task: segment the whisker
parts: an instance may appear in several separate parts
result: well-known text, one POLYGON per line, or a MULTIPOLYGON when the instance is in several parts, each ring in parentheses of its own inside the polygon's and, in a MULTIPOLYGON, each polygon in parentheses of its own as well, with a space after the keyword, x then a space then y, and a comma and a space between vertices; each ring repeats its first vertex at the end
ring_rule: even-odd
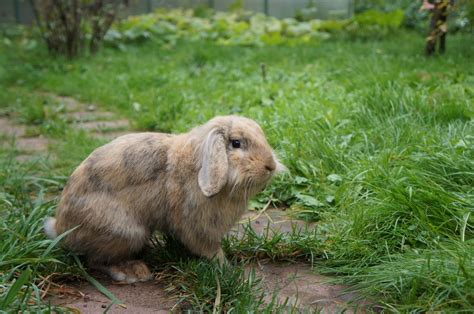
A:
POLYGON ((240 182, 240 180, 236 180, 233 186, 232 187, 231 191, 230 192, 231 195, 236 192, 237 187, 240 182))

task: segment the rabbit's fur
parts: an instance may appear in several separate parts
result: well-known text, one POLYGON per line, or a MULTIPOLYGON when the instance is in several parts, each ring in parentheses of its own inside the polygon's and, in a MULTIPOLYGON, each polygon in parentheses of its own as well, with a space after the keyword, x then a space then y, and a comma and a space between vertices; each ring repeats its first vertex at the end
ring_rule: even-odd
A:
POLYGON ((80 164, 72 174, 63 191, 56 213, 56 218, 49 218, 45 223, 45 232, 52 237, 79 226, 64 238, 64 243, 69 249, 86 254, 90 265, 106 270, 113 278, 130 282, 149 279, 149 272, 144 263, 129 261, 143 249, 151 234, 156 230, 179 239, 191 252, 210 259, 215 257, 222 263, 225 259, 220 243, 222 238, 245 211, 249 198, 264 188, 275 172, 283 169, 265 138, 263 132, 256 122, 247 118, 235 116, 219 116, 185 134, 139 133, 122 136, 97 149, 80 164), (241 148, 233 148, 232 140, 239 140, 241 148))

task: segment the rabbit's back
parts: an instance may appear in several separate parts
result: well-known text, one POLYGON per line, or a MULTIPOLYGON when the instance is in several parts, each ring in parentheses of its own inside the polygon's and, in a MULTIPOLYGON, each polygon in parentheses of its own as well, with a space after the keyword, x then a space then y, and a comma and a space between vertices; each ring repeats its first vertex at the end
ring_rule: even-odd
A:
POLYGON ((157 179, 163 172, 166 168, 168 157, 169 146, 167 142, 171 136, 166 134, 154 133, 136 133, 122 136, 107 144, 97 149, 83 162, 79 168, 83 167, 84 174, 89 177, 90 184, 98 190, 112 190, 117 192, 127 187, 133 187, 148 183, 157 179))
MULTIPOLYGON (((128 239, 147 237, 163 214, 159 209, 165 207, 166 192, 159 188, 166 179, 166 170, 168 162, 168 149, 171 135, 155 133, 138 133, 122 136, 92 152, 73 173, 65 187, 57 211, 57 231, 61 233, 80 224, 81 228, 74 232, 77 236, 86 237, 98 230, 128 239)), ((77 241, 70 239, 74 243, 86 243, 89 241, 77 241)))

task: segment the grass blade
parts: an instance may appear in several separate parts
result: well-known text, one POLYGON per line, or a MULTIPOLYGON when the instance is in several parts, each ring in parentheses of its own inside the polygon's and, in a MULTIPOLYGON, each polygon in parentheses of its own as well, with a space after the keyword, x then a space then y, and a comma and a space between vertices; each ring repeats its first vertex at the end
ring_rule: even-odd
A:
POLYGON ((0 310, 7 310, 8 306, 12 303, 25 283, 29 280, 31 274, 31 270, 30 269, 26 269, 18 278, 15 282, 10 288, 8 292, 5 297, 1 303, 0 308, 0 310))
POLYGON ((41 257, 44 257, 50 253, 50 252, 58 243, 60 241, 66 236, 79 227, 79 225, 61 234, 52 241, 48 247, 44 252, 41 257))
POLYGON ((216 275, 216 281, 217 287, 216 292, 216 296, 213 309, 213 314, 215 313, 219 313, 219 310, 221 302, 221 289, 219 280, 217 274, 216 275))
POLYGON ((126 305, 112 293, 101 284, 94 278, 86 272, 82 264, 77 256, 78 255, 72 255, 75 260, 78 266, 81 270, 85 278, 100 292, 112 301, 113 304, 116 304, 126 309, 126 305))

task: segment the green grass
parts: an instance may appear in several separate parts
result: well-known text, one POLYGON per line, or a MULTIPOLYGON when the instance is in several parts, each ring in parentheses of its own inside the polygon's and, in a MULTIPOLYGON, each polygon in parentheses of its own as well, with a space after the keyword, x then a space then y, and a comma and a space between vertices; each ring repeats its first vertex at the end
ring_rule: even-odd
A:
POLYGON ((58 249, 48 250, 51 241, 45 239, 41 233, 43 217, 52 212, 55 204, 44 200, 44 195, 49 192, 57 193, 59 184, 64 184, 64 179, 59 180, 52 177, 44 178, 40 173, 45 170, 44 165, 39 161, 33 164, 20 166, 14 160, 11 154, 1 153, 0 181, 2 186, 0 212, 1 221, 0 226, 1 231, 0 236, 0 289, 0 310, 35 311, 46 306, 41 301, 41 276, 60 269, 61 272, 67 273, 67 269, 62 262, 57 259, 58 249), (29 197, 33 191, 35 192, 35 198, 29 197))
MULTIPOLYGON (((1 252, 13 252, 0 257, 0 305, 23 274, 29 274, 28 287, 10 294, 18 297, 12 303, 19 309, 29 306, 25 300, 35 298, 40 275, 55 270, 70 272, 78 269, 62 250, 54 249, 46 256, 41 255, 49 244, 39 232, 41 217, 52 212, 56 203, 46 201, 37 195, 56 195, 72 170, 99 142, 90 140, 87 135, 70 129, 54 112, 55 105, 49 102, 44 110, 39 92, 47 91, 95 103, 132 120, 134 129, 181 132, 218 114, 238 113, 256 119, 264 128, 272 145, 292 173, 277 179, 253 204, 265 203, 270 196, 276 205, 289 205, 289 211, 297 217, 317 221, 316 228, 272 237, 258 236, 249 229, 243 241, 230 237, 225 242, 226 252, 238 263, 263 256, 278 261, 298 260, 317 265, 317 271, 338 275, 337 281, 349 283, 360 293, 372 296, 383 309, 404 311, 469 311, 474 305, 474 237, 474 57, 469 35, 449 36, 447 55, 427 59, 422 55, 423 37, 402 32, 399 37, 376 41, 353 42, 332 40, 304 45, 260 47, 225 47, 203 42, 180 42, 169 50, 151 42, 128 47, 125 52, 106 48, 95 57, 84 57, 74 61, 49 58, 41 46, 31 49, 26 44, 0 45, 0 112, 13 116, 20 122, 32 124, 43 134, 58 141, 51 151, 59 157, 21 166, 10 157, 0 165, 2 231, 0 237, 1 252), (264 81, 261 71, 262 62, 268 72, 264 81)), ((171 256, 166 263, 170 282, 180 282, 171 288, 195 309, 209 311, 213 309, 217 288, 216 277, 220 283, 222 309, 255 309, 260 293, 249 293, 261 289, 250 277, 237 269, 217 270, 209 263, 192 259, 174 264, 171 256), (233 286, 241 287, 233 294, 226 289, 233 286)), ((2 158, 10 153, 5 148, 2 158)))
MULTIPOLYGON (((150 265, 161 265, 154 267, 154 271, 160 271, 162 280, 173 283, 165 290, 173 296, 176 302, 175 307, 182 311, 187 310, 198 311, 208 313, 215 311, 220 312, 234 312, 238 313, 249 312, 276 313, 290 313, 293 309, 284 302, 279 304, 276 299, 277 291, 270 295, 269 299, 265 300, 265 293, 268 293, 253 270, 246 271, 243 267, 234 267, 237 264, 220 266, 198 258, 189 254, 182 254, 187 251, 180 243, 173 239, 157 239, 153 244, 154 250, 145 258, 150 265)), ((240 266, 246 265, 241 262, 240 266)))

